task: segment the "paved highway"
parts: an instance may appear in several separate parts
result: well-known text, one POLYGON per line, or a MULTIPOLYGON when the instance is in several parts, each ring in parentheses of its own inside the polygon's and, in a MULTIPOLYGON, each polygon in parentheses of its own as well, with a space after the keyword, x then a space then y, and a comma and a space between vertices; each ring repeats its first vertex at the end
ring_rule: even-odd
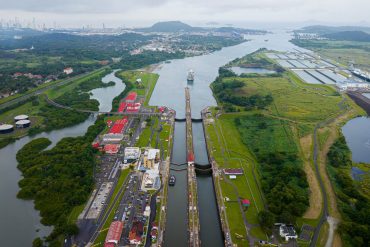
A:
POLYGON ((107 67, 103 67, 103 68, 98 69, 91 72, 87 72, 61 81, 57 83, 55 83, 39 89, 37 90, 18 97, 14 99, 8 101, 1 104, 0 105, 0 110, 21 102, 25 101, 33 96, 39 95, 40 94, 50 89, 67 84, 68 83, 86 76, 94 73, 107 67))

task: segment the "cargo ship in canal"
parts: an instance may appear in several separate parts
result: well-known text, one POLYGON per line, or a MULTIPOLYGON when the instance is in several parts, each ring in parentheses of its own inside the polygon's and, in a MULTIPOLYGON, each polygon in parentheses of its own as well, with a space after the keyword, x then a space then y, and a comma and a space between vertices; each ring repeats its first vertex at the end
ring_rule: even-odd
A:
POLYGON ((194 80, 195 74, 193 70, 189 70, 187 77, 187 81, 190 82, 194 82, 194 80))

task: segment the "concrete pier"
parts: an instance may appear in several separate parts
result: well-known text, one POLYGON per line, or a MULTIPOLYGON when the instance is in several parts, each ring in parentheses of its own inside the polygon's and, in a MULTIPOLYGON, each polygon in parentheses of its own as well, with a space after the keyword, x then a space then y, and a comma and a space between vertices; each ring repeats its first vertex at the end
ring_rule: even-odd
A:
POLYGON ((200 240, 199 235, 200 229, 199 216, 197 192, 197 183, 194 162, 193 134, 192 129, 191 109, 190 102, 190 95, 189 88, 187 87, 185 88, 186 104, 186 145, 187 151, 188 173, 187 177, 188 185, 188 219, 189 241, 189 246, 196 247, 200 246, 200 240))

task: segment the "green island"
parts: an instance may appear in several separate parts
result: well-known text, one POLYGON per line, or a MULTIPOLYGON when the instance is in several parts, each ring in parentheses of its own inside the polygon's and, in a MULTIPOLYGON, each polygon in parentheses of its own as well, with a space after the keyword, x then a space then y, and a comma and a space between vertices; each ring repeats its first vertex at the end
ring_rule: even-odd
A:
MULTIPOLYGON (((247 245, 247 239, 271 240, 268 237, 274 229, 274 222, 284 222, 294 224, 298 231, 304 225, 316 226, 322 213, 322 194, 318 183, 313 158, 315 133, 319 139, 318 171, 323 179, 328 200, 330 214, 340 218, 335 199, 336 195, 328 178, 326 170, 326 158, 329 148, 340 132, 340 126, 353 117, 364 114, 363 110, 353 102, 347 95, 338 93, 334 87, 327 85, 307 84, 291 72, 285 70, 266 56, 266 50, 263 49, 231 62, 219 69, 219 77, 210 85, 219 106, 211 108, 205 116, 206 136, 211 157, 215 159, 217 169, 234 168, 243 168, 243 174, 232 180, 225 175, 216 176, 216 191, 226 209, 226 214, 221 216, 230 230, 232 241, 240 246, 247 245), (235 66, 272 69, 276 72, 270 74, 235 74, 230 68, 235 66), (249 208, 243 208, 236 202, 241 199, 247 199, 251 202, 249 208)), ((323 225, 317 246, 324 246, 327 235, 327 226, 323 225)), ((309 242, 298 240, 299 246, 308 246, 309 242)))

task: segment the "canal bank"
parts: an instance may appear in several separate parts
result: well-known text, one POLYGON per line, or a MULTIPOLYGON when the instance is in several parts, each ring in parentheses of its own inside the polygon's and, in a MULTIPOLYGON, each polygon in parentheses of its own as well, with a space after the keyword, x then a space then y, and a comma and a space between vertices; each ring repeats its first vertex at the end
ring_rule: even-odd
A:
MULTIPOLYGON (((263 36, 248 36, 249 41, 236 46, 223 48, 222 50, 206 55, 181 59, 173 60, 169 63, 164 64, 156 71, 160 76, 149 103, 150 105, 167 106, 176 111, 176 119, 185 121, 184 89, 187 85, 190 89, 192 114, 192 119, 200 119, 202 110, 209 106, 216 106, 217 104, 209 87, 210 83, 213 82, 218 75, 218 68, 232 60, 250 53, 264 47, 275 50, 283 51, 300 49, 289 42, 290 34, 281 31, 263 36), (186 80, 187 71, 191 69, 195 70, 195 78, 194 83, 188 84, 186 80)), ((169 187, 167 218, 164 246, 187 246, 188 241, 186 228, 187 224, 187 212, 183 204, 187 205, 186 171, 183 171, 182 166, 175 165, 171 165, 171 173, 176 176, 176 185, 173 187, 169 187)), ((200 241, 202 246, 223 246, 224 242, 222 237, 221 224, 218 215, 217 207, 222 208, 222 206, 217 206, 216 199, 212 177, 207 177, 197 176, 197 185, 199 193, 198 200, 200 227, 200 241)), ((175 138, 172 163, 181 164, 186 163, 186 154, 185 129, 184 122, 176 122, 175 138), (182 145, 181 149, 176 152, 177 145, 182 145), (179 159, 175 159, 176 154, 183 157, 179 159)), ((208 153, 200 150, 206 150, 202 122, 198 131, 195 123, 193 120, 193 131, 195 159, 196 163, 203 164, 209 164, 207 154, 208 153), (197 140, 200 135, 204 140, 197 140), (204 160, 199 158, 205 156, 204 160)), ((226 222, 224 214, 221 210, 222 219, 221 222, 226 222)), ((216 171, 213 176, 218 176, 220 172, 216 171)), ((226 239, 231 237, 225 233, 226 239)), ((215 191, 220 195, 220 191, 215 191)))

